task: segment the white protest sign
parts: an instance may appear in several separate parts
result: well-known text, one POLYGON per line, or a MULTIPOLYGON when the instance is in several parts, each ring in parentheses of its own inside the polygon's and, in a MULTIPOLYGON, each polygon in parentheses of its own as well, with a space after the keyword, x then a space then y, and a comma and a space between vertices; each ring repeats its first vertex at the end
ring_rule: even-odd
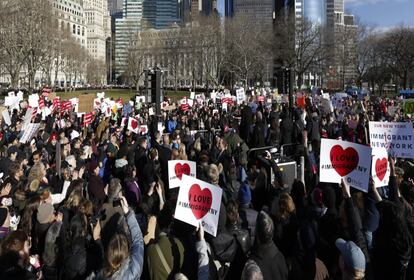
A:
POLYGON ((191 161, 175 160, 169 160, 168 163, 169 189, 174 188, 181 187, 182 183, 182 177, 183 175, 187 175, 192 177, 196 177, 196 162, 191 161))
POLYGON ((329 93, 322 93, 322 98, 324 99, 328 99, 329 101, 330 97, 329 93))
POLYGON ((412 123, 408 122, 369 122, 370 144, 372 148, 385 148, 394 156, 400 158, 414 158, 414 147, 413 128, 412 123))
POLYGON ((228 110, 228 103, 222 103, 222 110, 227 112, 228 110))
POLYGON ((147 134, 148 132, 148 126, 146 125, 141 125, 139 129, 140 134, 143 135, 147 134))
POLYGON ((368 191, 370 171, 371 171, 371 147, 344 141, 327 139, 321 139, 320 162, 320 182, 340 183, 342 177, 346 183, 352 187, 360 190, 366 192, 368 191))
POLYGON ((136 102, 139 103, 145 103, 145 96, 136 96, 136 102))
POLYGON ((40 124, 38 123, 30 123, 25 127, 23 135, 20 139, 20 143, 26 143, 32 139, 37 132, 37 131, 40 127, 40 124))
POLYGON ((163 132, 165 128, 164 123, 162 122, 158 122, 158 124, 157 128, 160 133, 164 133, 163 132))
POLYGON ((197 227, 201 221, 201 223, 205 231, 214 236, 216 236, 219 217, 222 194, 222 189, 218 187, 192 177, 184 175, 182 180, 183 182, 180 188, 174 217, 177 219, 197 227))
POLYGON ((24 95, 22 91, 18 91, 17 96, 19 100, 19 101, 23 101, 23 95, 24 95))
POLYGON ((9 126, 11 125, 11 120, 10 115, 8 110, 3 110, 2 112, 2 116, 5 123, 9 126))
POLYGON ((137 120, 133 118, 129 117, 128 121, 128 125, 127 129, 134 133, 138 134, 139 130, 139 124, 137 120))
POLYGON ((193 107, 194 103, 194 100, 192 99, 187 99, 187 104, 191 107, 193 107))
POLYGON ((12 108, 10 109, 14 109, 17 105, 18 108, 19 104, 19 98, 15 96, 7 96, 6 98, 5 96, 5 101, 4 105, 10 107, 12 108))
POLYGON ((28 102, 30 107, 35 108, 39 107, 39 95, 37 94, 31 94, 30 96, 29 94, 28 102))
POLYGON ((239 88, 241 89, 237 89, 236 92, 237 103, 240 104, 244 101, 246 100, 246 96, 245 93, 244 88, 239 88))
POLYGON ((105 92, 100 92, 102 93, 97 93, 97 97, 99 98, 103 98, 101 99, 105 98, 105 92))
POLYGON ((195 92, 190 92, 190 99, 194 99, 195 97, 195 92))
POLYGON ((15 92, 13 91, 12 91, 8 93, 9 98, 10 97, 14 97, 15 96, 15 92))
POLYGON ((388 186, 390 173, 390 168, 388 160, 388 154, 386 149, 384 148, 373 148, 372 151, 372 157, 371 174, 374 182, 374 186, 377 188, 379 187, 388 186))
POLYGON ((155 115, 154 110, 151 106, 149 109, 149 116, 155 115))

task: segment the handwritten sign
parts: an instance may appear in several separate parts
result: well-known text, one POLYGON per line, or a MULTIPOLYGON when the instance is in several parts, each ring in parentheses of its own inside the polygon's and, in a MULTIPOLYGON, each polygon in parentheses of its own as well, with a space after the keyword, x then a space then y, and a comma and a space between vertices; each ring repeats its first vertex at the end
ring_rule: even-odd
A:
POLYGON ((183 182, 182 181, 182 176, 185 175, 193 177, 196 177, 196 162, 191 161, 175 160, 169 160, 168 163, 169 184, 169 188, 176 188, 181 186, 183 182))
POLYGON ((368 186, 371 167, 371 147, 366 146, 344 141, 327 139, 321 139, 320 164, 320 182, 340 183, 342 178, 352 187, 360 190, 366 192, 368 191, 368 186))
POLYGON ((82 94, 84 95, 79 95, 78 102, 78 112, 83 113, 88 113, 92 111, 93 111, 95 103, 95 98, 96 98, 94 94, 82 94))
POLYGON ((414 147, 413 128, 412 123, 406 122, 369 122, 370 144, 372 148, 384 148, 388 150, 388 152, 399 158, 414 158, 414 147))
POLYGON ((194 226, 198 226, 200 221, 205 231, 214 236, 216 236, 219 217, 222 193, 222 189, 216 186, 210 184, 189 176, 183 175, 182 179, 183 183, 180 188, 174 217, 177 219, 194 226))

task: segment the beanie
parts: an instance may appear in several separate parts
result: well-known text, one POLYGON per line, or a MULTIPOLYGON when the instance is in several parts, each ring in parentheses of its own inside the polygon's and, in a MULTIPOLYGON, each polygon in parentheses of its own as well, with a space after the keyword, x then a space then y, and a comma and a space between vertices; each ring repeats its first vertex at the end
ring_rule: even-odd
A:
POLYGON ((251 192, 249 184, 243 183, 239 190, 238 197, 239 203, 242 204, 249 204, 251 201, 251 192))

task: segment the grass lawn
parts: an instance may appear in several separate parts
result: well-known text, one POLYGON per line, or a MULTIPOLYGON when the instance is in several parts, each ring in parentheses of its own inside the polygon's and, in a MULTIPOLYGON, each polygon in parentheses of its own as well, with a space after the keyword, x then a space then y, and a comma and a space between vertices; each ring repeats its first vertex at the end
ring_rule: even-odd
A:
MULTIPOLYGON (((108 89, 104 90, 86 90, 71 92, 60 92, 56 94, 61 97, 63 99, 70 99, 78 96, 81 94, 87 93, 91 93, 95 94, 99 92, 105 92, 105 96, 107 97, 116 99, 121 98, 124 100, 128 100, 132 97, 135 96, 136 92, 135 90, 125 89, 108 89)), ((170 98, 173 100, 177 100, 182 98, 185 96, 189 97, 189 92, 183 91, 176 91, 178 92, 170 91, 165 91, 165 93, 166 97, 170 98)))

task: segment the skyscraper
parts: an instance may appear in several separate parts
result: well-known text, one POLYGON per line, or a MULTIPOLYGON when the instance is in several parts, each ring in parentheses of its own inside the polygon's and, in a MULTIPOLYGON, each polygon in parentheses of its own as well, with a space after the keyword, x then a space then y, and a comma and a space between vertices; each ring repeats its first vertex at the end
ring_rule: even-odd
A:
POLYGON ((326 5, 325 0, 302 0, 303 4, 302 3, 303 9, 303 17, 314 24, 325 25, 326 21, 326 5))
POLYGON ((234 17, 243 16, 252 21, 259 24, 262 28, 271 28, 272 26, 273 18, 274 0, 233 0, 233 7, 234 17))
POLYGON ((134 34, 139 31, 141 24, 142 17, 143 13, 143 0, 124 0, 123 5, 123 9, 122 18, 117 18, 115 21, 115 73, 116 77, 120 76, 125 70, 127 65, 128 48, 131 39, 134 34))

